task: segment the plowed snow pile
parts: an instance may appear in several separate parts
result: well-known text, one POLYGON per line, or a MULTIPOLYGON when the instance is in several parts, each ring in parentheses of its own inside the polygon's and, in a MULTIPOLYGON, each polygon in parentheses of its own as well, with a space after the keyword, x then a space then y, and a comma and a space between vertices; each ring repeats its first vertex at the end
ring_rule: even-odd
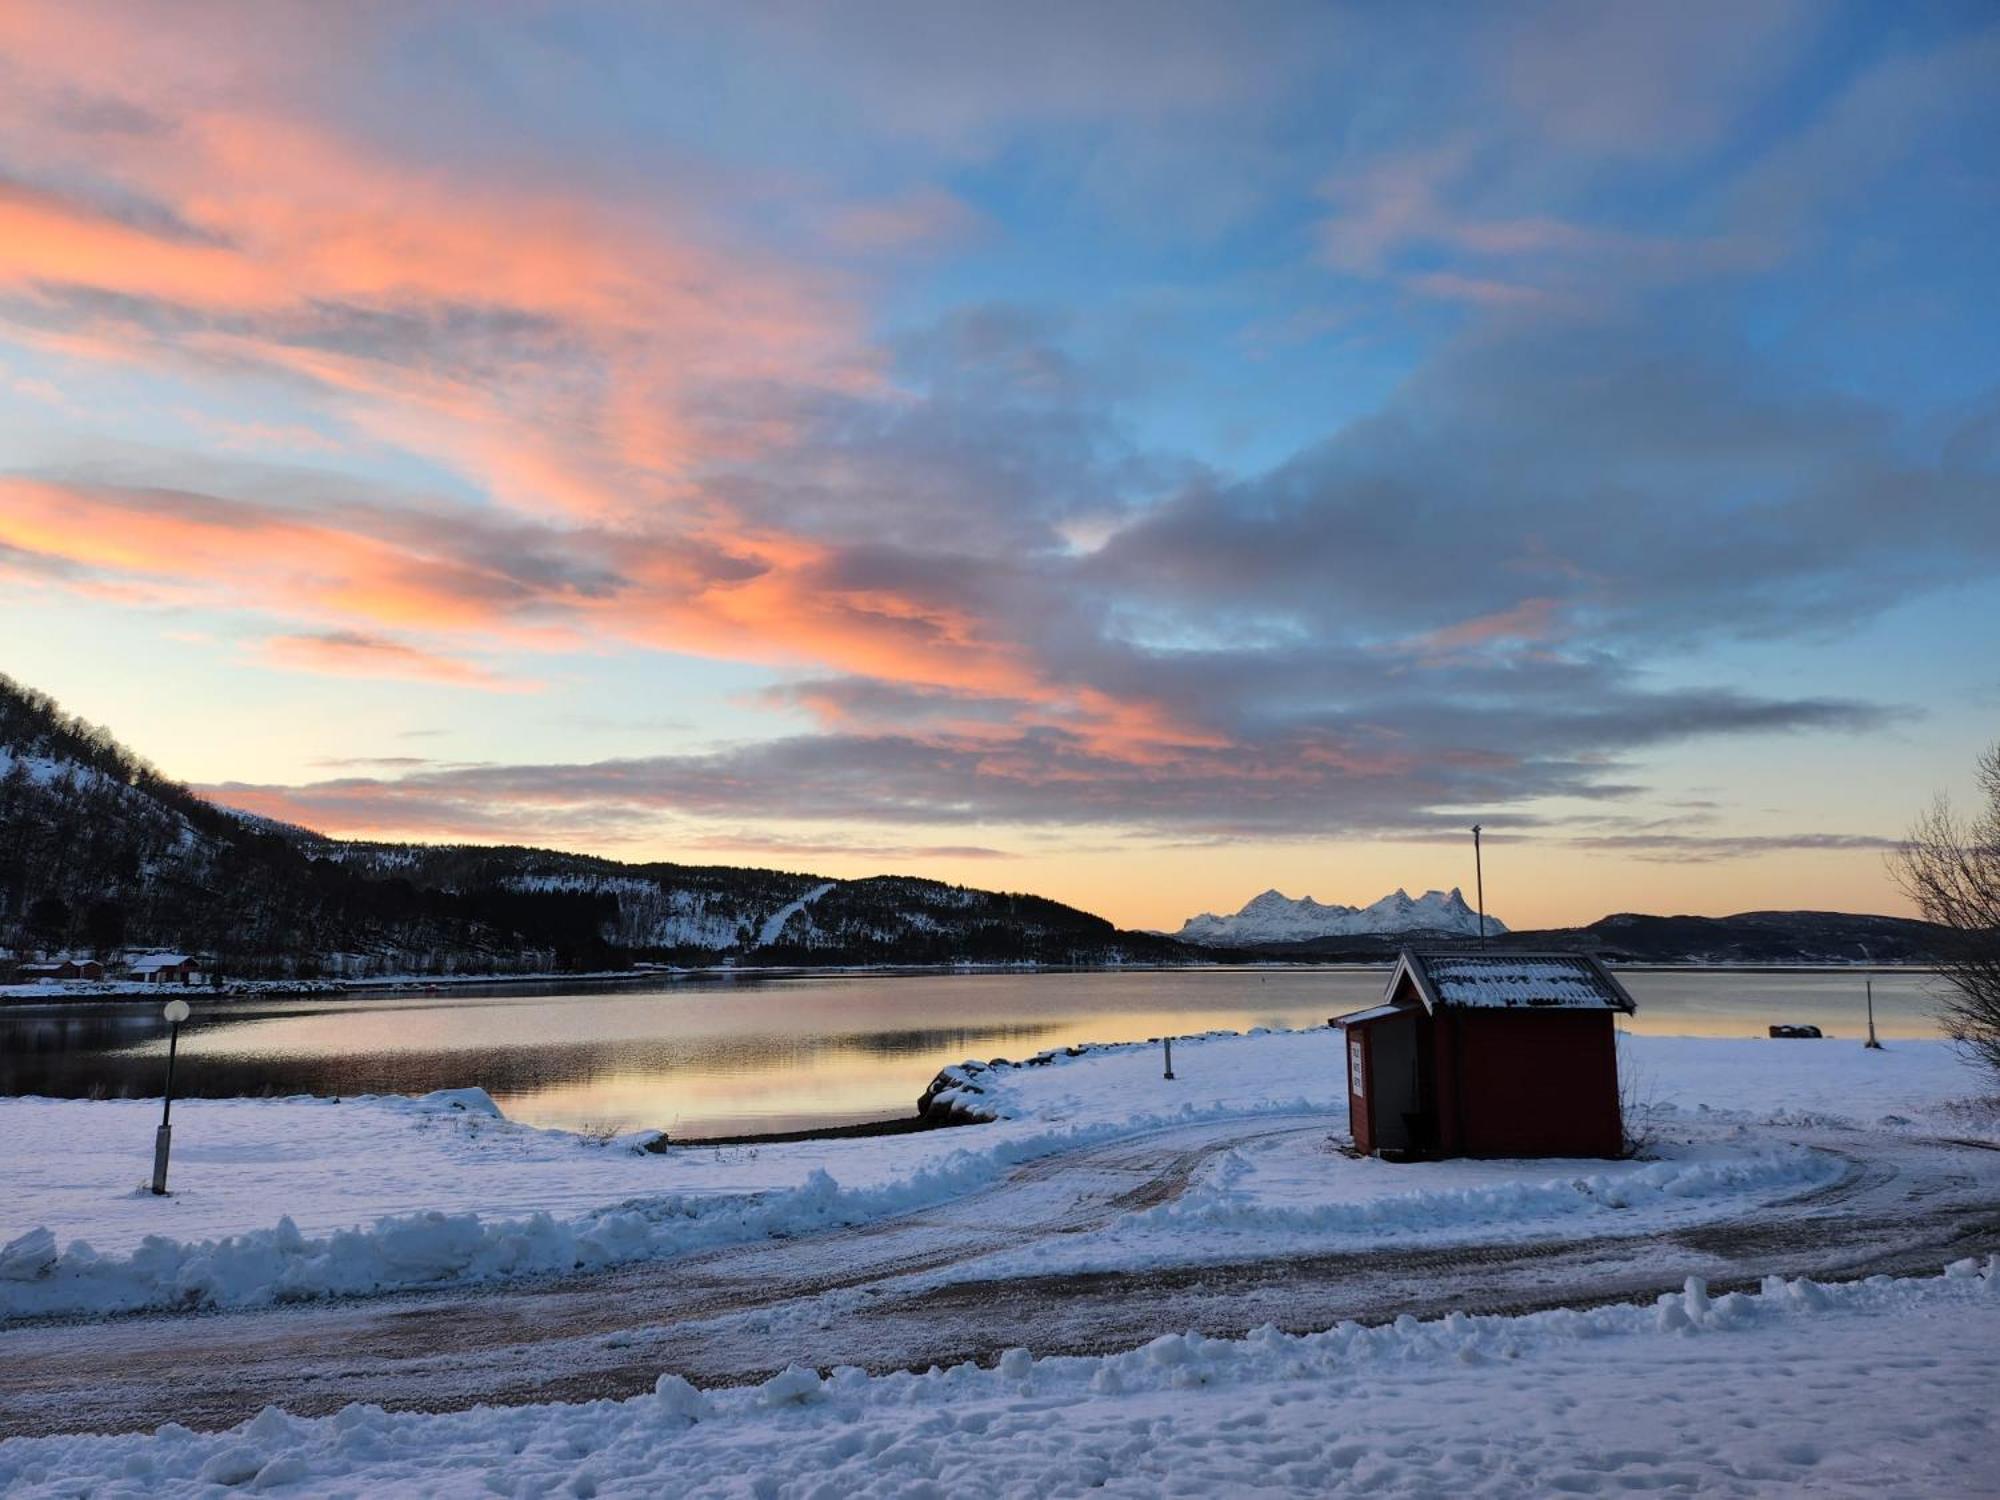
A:
POLYGON ((988 1366, 884 1375, 791 1368, 758 1387, 702 1392, 670 1373, 634 1399, 417 1414, 353 1405, 328 1418, 298 1419, 274 1408, 229 1431, 201 1435, 171 1424, 151 1434, 20 1439, 0 1444, 0 1490, 22 1497, 207 1495, 226 1485, 291 1493, 627 1496, 1027 1496, 1281 1493, 1524 1496, 1645 1493, 1991 1495, 1997 1419, 1990 1395, 2000 1374, 2000 1262, 1963 1261, 1941 1278, 1828 1286, 1770 1278, 1759 1294, 1712 1297, 1698 1281, 1650 1306, 1340 1327, 1298 1337, 1267 1328, 1239 1341, 1171 1333, 1118 1355, 1038 1360, 1018 1347, 988 1366))

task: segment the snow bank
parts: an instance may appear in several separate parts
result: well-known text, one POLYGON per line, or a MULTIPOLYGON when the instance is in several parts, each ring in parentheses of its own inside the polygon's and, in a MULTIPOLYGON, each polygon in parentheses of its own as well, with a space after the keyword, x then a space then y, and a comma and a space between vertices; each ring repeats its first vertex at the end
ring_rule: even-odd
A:
MULTIPOLYGON (((1640 1109, 1667 1119, 1690 1113, 1763 1124, 1808 1124, 1940 1128, 1962 1135, 1979 1099, 1996 1093, 1994 1082, 1949 1041, 1897 1040, 1874 1052, 1851 1040, 1786 1041, 1621 1035, 1621 1070, 1640 1109)), ((2000 1139, 2000 1130, 1991 1122, 1980 1132, 2000 1139)))
POLYGON ((882 1375, 791 1367, 757 1387, 704 1392, 667 1373, 650 1393, 622 1400, 399 1414, 357 1404, 326 1418, 300 1419, 274 1408, 226 1432, 198 1434, 171 1423, 150 1434, 19 1439, 0 1444, 0 1489, 19 1496, 211 1494, 213 1486, 439 1494, 657 1495, 665 1483, 684 1495, 1028 1495, 1367 1491, 1401 1494, 1681 1491, 1971 1494, 1990 1490, 1995 1415, 1986 1395, 2000 1369, 2000 1259, 1954 1264, 1942 1278, 1827 1285, 1770 1278, 1757 1294, 1712 1295, 1698 1279, 1653 1303, 1503 1317, 1462 1315, 1291 1336, 1267 1326, 1238 1341, 1171 1332, 1121 1354, 1040 1359, 1011 1348, 992 1366, 882 1375))
MULTIPOLYGON (((104 1255, 80 1238, 55 1254, 52 1233, 41 1226, 0 1248, 0 1321, 56 1315, 98 1315, 138 1310, 236 1307, 591 1270, 759 1239, 809 1233, 915 1211, 991 1185, 1022 1162, 1115 1139, 1146 1128, 1237 1116, 1238 1110, 1189 1107, 1167 1117, 988 1135, 974 1148, 956 1149, 876 1187, 844 1187, 823 1169, 814 1169, 798 1187, 744 1194, 661 1193, 560 1220, 545 1212, 502 1221, 434 1210, 379 1218, 373 1225, 309 1239, 288 1216, 274 1227, 192 1243, 149 1234, 130 1255, 104 1255)), ((484 1090, 447 1090, 416 1102, 412 1108, 498 1115, 484 1090)))
POLYGON ((450 1089, 435 1090, 418 1098, 415 1103, 419 1109, 449 1110, 497 1119, 505 1118, 503 1112, 489 1093, 481 1087, 463 1087, 450 1089))
POLYGON ((927 1110, 980 1119, 1109 1120, 1131 1110, 1181 1102, 1254 1113, 1279 1104, 1285 1109, 1345 1110, 1344 1039, 1333 1027, 1317 1027, 1297 1031, 1257 1028, 1245 1033, 1222 1031, 1174 1037, 1176 1078, 1166 1081, 1160 1041, 1096 1043, 1046 1050, 1021 1060, 969 1061, 941 1070, 924 1096, 927 1110))
MULTIPOLYGON (((1102 1233, 1066 1237, 1066 1250, 1101 1258, 1115 1250, 1155 1260, 1239 1253, 1244 1239, 1555 1233, 1578 1214, 1617 1214, 1621 1229, 1809 1188, 1828 1165, 1748 1135, 1716 1159, 1613 1164, 1444 1164, 1411 1170, 1331 1156, 1324 1148, 1345 1126, 1340 1034, 1321 1029, 1177 1039, 1175 1081, 1162 1080, 1157 1044, 1117 1044, 947 1069, 942 1093, 997 1120, 980 1128, 878 1138, 647 1153, 648 1131, 607 1142, 508 1122, 482 1090, 448 1090, 421 1099, 180 1101, 169 1198, 145 1193, 157 1106, 146 1101, 0 1100, 0 1319, 185 1306, 232 1306, 592 1268, 909 1212, 991 1184, 1021 1162, 1170 1125, 1320 1113, 1326 1129, 1256 1158, 1235 1181, 1205 1173, 1183 1201, 1102 1233)), ((1829 1044, 1629 1038, 1630 1052, 1664 1118, 1902 1120, 1894 1129, 1937 1129, 1951 1100, 1972 1094, 1979 1081, 1943 1044, 1901 1043, 1882 1054, 1829 1044)))
POLYGON ((0 1099, 0 1243, 45 1223, 64 1237, 86 1237, 100 1252, 130 1253, 151 1233, 193 1243, 272 1227, 280 1213, 289 1214, 308 1238, 425 1210, 519 1219, 541 1211, 562 1219, 660 1193, 739 1196, 799 1187, 821 1170, 847 1188, 888 1187, 960 1151, 1073 1126, 1138 1131, 1186 1119, 1248 1117, 1293 1109, 1332 1109, 1339 1057, 1332 1033, 1309 1033, 1291 1041, 1272 1035, 1211 1044, 1212 1060, 1166 1084, 1140 1048, 1065 1069, 1022 1069, 1005 1102, 1009 1120, 979 1130, 643 1153, 629 1149, 658 1135, 640 1131, 611 1140, 506 1121, 488 1102, 469 1113, 410 1098, 177 1100, 170 1197, 158 1200, 139 1190, 149 1174, 158 1101, 0 1099))

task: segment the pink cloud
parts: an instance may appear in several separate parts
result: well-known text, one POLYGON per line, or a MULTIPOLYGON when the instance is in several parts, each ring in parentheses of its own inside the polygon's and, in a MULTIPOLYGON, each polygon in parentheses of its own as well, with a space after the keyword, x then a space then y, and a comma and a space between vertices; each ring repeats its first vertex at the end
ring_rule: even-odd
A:
POLYGON ((1551 301, 1549 294, 1535 287, 1498 279, 1442 271, 1413 274, 1400 279, 1403 286, 1422 295, 1443 300, 1461 302, 1496 308, 1531 306, 1551 301))
POLYGON ((0 65, 25 84, 0 100, 0 142, 75 185, 59 192, 0 181, 0 288, 48 306, 39 324, 75 356, 267 371, 318 386, 360 433, 452 464, 478 485, 525 512, 631 517, 674 504, 696 464, 753 450, 786 431, 792 392, 866 389, 877 379, 850 286, 746 244, 689 197, 598 194, 528 169, 498 175, 384 151, 310 111, 311 75, 262 49, 316 43, 359 62, 379 16, 321 25, 313 11, 275 5, 238 31, 217 10, 191 6, 186 26, 161 27, 116 9, 21 4, 0 21, 0 65), (109 136, 89 122, 113 105, 156 126, 109 136), (64 100, 91 100, 85 119, 64 100))
POLYGON ((1392 281, 1421 296, 1497 308, 1572 306, 1609 300, 1622 288, 1753 269, 1770 264, 1778 251, 1771 243, 1740 236, 1682 236, 1643 234, 1546 212, 1500 212, 1490 205, 1491 189, 1482 177, 1492 143, 1459 138, 1437 145, 1392 152, 1332 176, 1319 188, 1330 209, 1316 229, 1320 263, 1347 276, 1392 281))
POLYGON ((540 684, 499 674, 477 664, 434 653, 395 639, 352 631, 331 631, 323 633, 273 636, 263 643, 262 654, 270 663, 285 669, 332 675, 412 680, 501 692, 531 692, 540 684))
POLYGON ((1559 614, 1563 606, 1561 600, 1535 596, 1507 609, 1479 616, 1418 637, 1415 643, 1427 652, 1440 655, 1502 642, 1529 643, 1554 639, 1563 633, 1559 614))

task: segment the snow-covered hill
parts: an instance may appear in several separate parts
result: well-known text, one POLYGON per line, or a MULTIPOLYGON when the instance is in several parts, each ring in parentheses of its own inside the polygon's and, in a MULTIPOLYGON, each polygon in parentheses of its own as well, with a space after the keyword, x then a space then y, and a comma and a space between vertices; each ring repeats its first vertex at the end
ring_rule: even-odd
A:
POLYGON ((341 840, 213 803, 147 765, 102 730, 68 716, 51 699, 0 675, 0 952, 102 952, 147 945, 211 954, 231 979, 616 969, 637 960, 703 965, 738 958, 760 963, 1115 963, 1184 959, 1184 951, 1154 935, 1120 932, 1100 917, 1028 894, 984 891, 899 875, 833 881, 802 872, 655 862, 637 864, 514 846, 441 846, 341 840))
MULTIPOLYGON (((1273 888, 1255 897, 1233 915, 1202 914, 1188 920, 1176 935, 1180 940, 1214 947, 1304 941, 1323 937, 1417 933, 1477 936, 1480 930, 1478 915, 1465 901, 1458 887, 1446 892, 1432 890, 1414 899, 1401 888, 1366 907, 1319 903, 1308 896, 1294 901, 1273 888)), ((1493 936, 1508 930, 1497 918, 1488 913, 1485 931, 1493 936)))

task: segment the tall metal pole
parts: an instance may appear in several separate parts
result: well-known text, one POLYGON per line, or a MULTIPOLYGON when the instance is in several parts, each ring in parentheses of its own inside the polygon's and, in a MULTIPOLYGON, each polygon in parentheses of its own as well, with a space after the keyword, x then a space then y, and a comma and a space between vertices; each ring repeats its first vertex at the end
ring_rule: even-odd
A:
POLYGON ((1865 980, 1867 1000, 1868 1038, 1864 1048, 1878 1050, 1884 1050, 1877 1036, 1872 1001, 1872 978, 1865 980))
POLYGON ((1478 908, 1478 922, 1480 946, 1483 950, 1486 945, 1486 923, 1484 913, 1483 888, 1483 863, 1481 851, 1481 825, 1475 823, 1471 830, 1474 838, 1475 850, 1476 891, 1478 908))

